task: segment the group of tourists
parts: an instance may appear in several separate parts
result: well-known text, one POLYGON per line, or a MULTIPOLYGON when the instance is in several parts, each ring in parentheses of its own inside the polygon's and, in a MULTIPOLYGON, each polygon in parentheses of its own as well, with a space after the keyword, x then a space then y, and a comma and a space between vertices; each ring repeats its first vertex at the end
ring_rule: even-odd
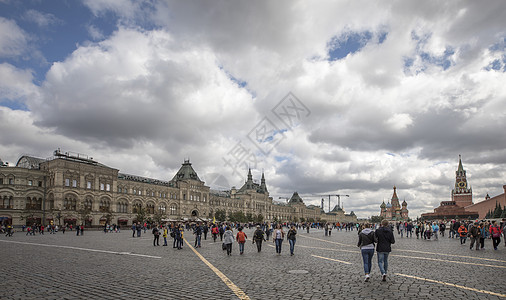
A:
MULTIPOLYGON (((21 226, 23 234, 25 231, 27 236, 44 235, 44 233, 53 234, 60 232, 64 235, 67 230, 73 231, 71 230, 76 229, 78 235, 84 231, 84 225, 74 225, 70 224, 60 225, 50 224, 45 226, 41 224, 34 223, 34 224, 28 226, 24 225, 21 226)), ((14 228, 11 225, 7 225, 5 231, 7 236, 12 236, 14 232, 14 228)), ((3 227, 2 230, 3 233, 3 227)))
POLYGON ((443 221, 407 222, 399 222, 394 225, 397 230, 397 233, 402 239, 404 236, 412 238, 413 228, 417 239, 430 240, 437 240, 441 237, 445 237, 445 232, 448 231, 448 238, 455 238, 459 239, 461 244, 465 244, 468 237, 471 241, 470 249, 476 244, 476 250, 484 249, 486 239, 491 239, 493 242, 493 247, 496 251, 500 242, 500 238, 503 234, 506 247, 506 222, 504 219, 500 224, 496 221, 480 220, 473 221, 467 220, 452 220, 450 221, 443 221))
MULTIPOLYGON (((256 244, 257 252, 261 252, 263 242, 269 241, 271 236, 276 249, 276 253, 280 256, 282 245, 286 235, 290 248, 290 255, 293 256, 295 247, 297 228, 296 224, 289 225, 289 230, 285 233, 282 224, 273 224, 267 223, 251 226, 250 224, 242 225, 238 223, 230 223, 210 224, 197 222, 192 224, 186 223, 174 223, 163 225, 156 225, 152 226, 153 242, 153 246, 159 246, 159 240, 160 234, 164 239, 163 247, 168 245, 167 238, 170 236, 173 240, 173 248, 181 250, 183 248, 185 231, 192 231, 194 238, 194 247, 199 249, 202 245, 202 235, 206 241, 209 230, 212 236, 213 242, 217 242, 218 236, 222 244, 222 248, 228 255, 232 255, 232 245, 237 241, 239 249, 239 254, 243 255, 248 236, 244 231, 244 227, 251 228, 256 228, 251 239, 252 244, 256 244), (234 230, 238 231, 234 235, 234 230)), ((138 223, 132 225, 133 236, 134 238, 136 231, 139 237, 143 227, 138 223)))
POLYGON ((388 257, 391 250, 391 245, 395 243, 395 239, 390 225, 389 224, 388 220, 383 220, 380 227, 374 231, 372 228, 372 224, 365 224, 359 232, 358 239, 358 247, 360 247, 363 260, 363 264, 366 282, 370 281, 370 274, 372 266, 372 259, 376 250, 378 258, 378 264, 382 277, 382 281, 386 281, 388 268, 388 257))

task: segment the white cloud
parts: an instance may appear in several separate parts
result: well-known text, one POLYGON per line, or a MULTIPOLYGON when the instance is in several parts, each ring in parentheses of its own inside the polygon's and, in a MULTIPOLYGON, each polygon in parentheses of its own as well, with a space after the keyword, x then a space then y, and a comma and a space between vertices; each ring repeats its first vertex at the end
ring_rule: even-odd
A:
POLYGON ((0 17, 0 57, 8 58, 15 57, 19 56, 25 53, 28 43, 29 38, 25 32, 12 20, 7 19, 0 17))
POLYGON ((56 24, 61 23, 62 23, 62 21, 54 16, 53 14, 41 12, 36 10, 31 9, 27 11, 26 11, 23 17, 24 20, 36 23, 37 25, 41 27, 45 27, 56 24))
MULTIPOLYGON (((23 124, 19 130, 9 127, 16 135, 2 136, 3 152, 19 154, 25 148, 43 155, 59 147, 89 154, 101 162, 128 173, 170 180, 184 158, 190 157, 201 177, 216 178, 219 173, 232 185, 240 186, 245 173, 236 177, 222 159, 240 141, 257 155, 256 179, 264 168, 270 192, 274 197, 289 196, 296 189, 308 204, 319 204, 320 199, 311 195, 337 192, 351 195, 345 202, 345 210, 353 210, 361 217, 378 214, 381 201, 390 199, 395 184, 401 199, 405 198, 413 216, 430 210, 448 197, 454 178, 458 154, 462 154, 477 198, 486 190, 492 194, 502 192, 504 174, 506 141, 497 134, 499 128, 505 128, 506 95, 504 71, 486 70, 492 61, 504 59, 505 49, 490 50, 492 45, 504 43, 506 20, 501 1, 491 1, 485 9, 477 9, 474 2, 440 4, 404 2, 389 6, 363 1, 340 3, 328 1, 315 5, 302 1, 273 1, 217 3, 178 1, 157 2, 117 1, 85 1, 97 19, 112 13, 118 17, 118 31, 105 38, 96 24, 88 23, 88 33, 95 42, 80 46, 63 61, 54 63, 40 89, 30 86, 30 72, 14 69, 9 65, 0 65, 0 74, 16 74, 2 87, 11 98, 29 90, 28 113, 3 109, 1 117, 23 124), (269 155, 263 156, 245 136, 264 116, 286 130, 285 138, 269 155), (270 111, 291 90, 312 112, 296 126, 286 129, 270 111), (327 62, 329 41, 346 33, 372 32, 373 38, 360 50, 338 61, 327 62), (33 132, 42 133, 48 142, 41 143, 33 132), (380 43, 377 35, 387 33, 385 40, 380 43), (244 89, 232 77, 244 83, 244 89)), ((23 33, 12 21, 1 19, 0 26, 10 26, 23 33)))

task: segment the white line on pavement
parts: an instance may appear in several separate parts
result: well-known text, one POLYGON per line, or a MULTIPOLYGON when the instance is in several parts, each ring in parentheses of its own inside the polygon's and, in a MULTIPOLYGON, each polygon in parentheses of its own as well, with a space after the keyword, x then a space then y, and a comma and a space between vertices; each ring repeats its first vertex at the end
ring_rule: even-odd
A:
POLYGON ((76 247, 59 245, 54 245, 35 243, 22 242, 14 241, 8 241, 0 240, 0 242, 11 243, 29 245, 60 248, 78 250, 104 253, 121 255, 138 256, 140 257, 155 258, 159 259, 163 257, 140 254, 133 253, 127 252, 120 252, 104 250, 94 249, 76 247))
POLYGON ((476 292, 483 293, 500 297, 506 297, 506 294, 502 294, 488 291, 484 290, 477 289, 464 286, 446 282, 430 279, 415 276, 397 273, 393 273, 396 275, 419 280, 423 280, 429 282, 441 284, 459 288, 468 290, 476 292))

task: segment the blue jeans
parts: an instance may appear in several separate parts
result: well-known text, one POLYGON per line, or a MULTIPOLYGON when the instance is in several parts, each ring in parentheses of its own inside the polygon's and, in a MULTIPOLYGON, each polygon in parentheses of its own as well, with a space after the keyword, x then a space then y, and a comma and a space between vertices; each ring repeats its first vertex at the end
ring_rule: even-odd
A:
POLYGON ((293 256, 294 250, 294 248, 296 240, 288 239, 290 246, 290 252, 293 256))
POLYGON ((195 247, 200 247, 201 245, 201 235, 196 235, 195 240, 195 247))
POLYGON ((385 274, 387 274, 388 266, 388 260, 389 252, 377 252, 378 261, 378 265, 382 275, 385 274))
POLYGON ((372 266, 372 259, 374 255, 374 249, 363 249, 361 250, 363 261, 365 274, 369 274, 372 266))
POLYGON ((283 239, 275 239, 276 251, 276 253, 281 253, 281 247, 283 239))
POLYGON ((244 251, 244 244, 246 243, 239 243, 239 249, 240 253, 243 253, 244 251))

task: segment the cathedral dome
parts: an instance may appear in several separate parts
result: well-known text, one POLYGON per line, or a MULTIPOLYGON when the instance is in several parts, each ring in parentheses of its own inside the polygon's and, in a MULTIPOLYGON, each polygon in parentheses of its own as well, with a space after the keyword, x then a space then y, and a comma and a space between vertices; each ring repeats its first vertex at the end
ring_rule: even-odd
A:
POLYGON ((380 206, 380 208, 386 208, 386 204, 383 202, 380 206))
POLYGON ((391 208, 392 206, 389 201, 386 206, 387 208, 391 208))

